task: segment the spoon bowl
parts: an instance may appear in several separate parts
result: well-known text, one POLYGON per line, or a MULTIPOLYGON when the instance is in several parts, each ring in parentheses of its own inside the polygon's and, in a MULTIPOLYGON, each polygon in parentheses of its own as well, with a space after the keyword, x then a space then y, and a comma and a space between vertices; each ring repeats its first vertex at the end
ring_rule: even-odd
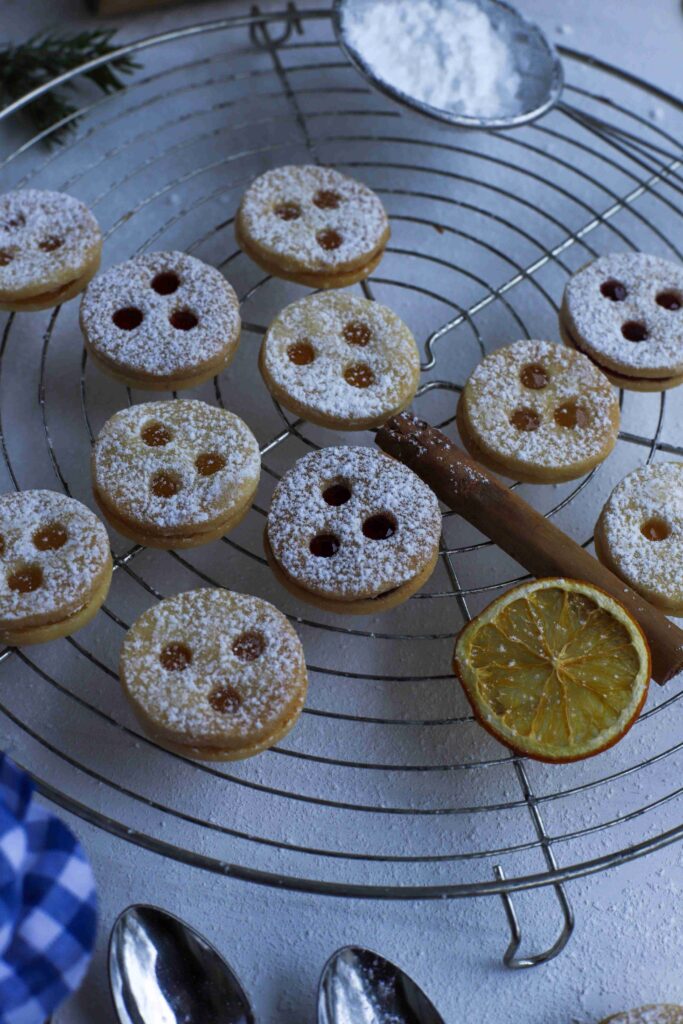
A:
POLYGON ((412 979, 398 967, 378 954, 362 947, 347 946, 334 953, 323 969, 318 990, 318 1024, 444 1024, 443 1019, 426 995, 412 979))
MULTIPOLYGON (((502 129, 515 127, 529 122, 543 115, 557 103, 561 95, 564 82, 562 62, 556 51, 540 28, 526 19, 507 0, 470 0, 488 17, 494 30, 506 44, 512 55, 520 84, 517 91, 518 109, 513 113, 502 111, 494 116, 474 116, 452 109, 435 107, 406 92, 379 75, 372 66, 370 40, 353 43, 350 37, 349 25, 352 19, 365 16, 375 8, 384 4, 386 0, 334 0, 333 21, 339 45, 353 65, 366 77, 373 87, 400 104, 429 118, 458 127, 481 129, 502 129)), ((419 53, 415 52, 415 60, 419 59, 419 53)))
POLYGON ((122 912, 113 926, 109 949, 109 974, 112 997, 121 1024, 224 1024, 255 1024, 249 1001, 237 977, 215 948, 199 933, 175 916, 157 907, 146 905, 132 905, 122 912))

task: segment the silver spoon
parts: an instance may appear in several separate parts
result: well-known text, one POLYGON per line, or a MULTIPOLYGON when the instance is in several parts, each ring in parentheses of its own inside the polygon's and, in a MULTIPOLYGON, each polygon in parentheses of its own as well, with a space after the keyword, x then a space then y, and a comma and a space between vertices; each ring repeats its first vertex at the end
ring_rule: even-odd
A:
POLYGON ((425 994, 410 977, 398 967, 378 954, 361 947, 347 946, 334 953, 323 970, 318 991, 318 1024, 444 1024, 443 1019, 425 994))
POLYGON ((121 1024, 255 1024, 248 998, 233 971, 212 945, 199 933, 175 916, 159 908, 146 905, 133 905, 124 910, 115 923, 111 935, 109 951, 109 974, 112 997, 121 1024))
MULTIPOLYGON (((474 116, 432 106, 398 88, 387 79, 379 77, 371 64, 369 40, 351 42, 349 26, 352 20, 379 6, 386 6, 386 0, 334 0, 333 17, 338 42, 349 59, 374 87, 397 102, 432 119, 467 128, 499 129, 515 127, 535 119, 550 110, 559 101, 564 81, 562 63, 557 53, 540 28, 527 20, 511 5, 504 0, 472 0, 488 17, 495 31, 507 44, 511 52, 520 83, 517 93, 518 109, 514 114, 502 112, 496 116, 474 116)), ((452 0, 440 0, 447 9, 452 0)), ((420 53, 415 52, 415 60, 420 60, 420 53)), ((392 16, 387 7, 387 20, 392 16)))

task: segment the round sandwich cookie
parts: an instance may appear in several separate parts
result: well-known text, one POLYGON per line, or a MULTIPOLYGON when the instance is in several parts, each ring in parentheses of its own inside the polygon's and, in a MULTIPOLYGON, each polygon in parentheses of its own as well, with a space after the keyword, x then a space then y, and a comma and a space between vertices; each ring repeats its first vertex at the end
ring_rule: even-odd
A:
POLYGON ((216 268, 180 251, 148 253, 108 269, 90 284, 81 302, 80 321, 87 351, 99 368, 129 386, 153 390, 179 390, 195 386, 217 375, 230 363, 238 347, 241 325, 238 299, 231 285, 216 268))
POLYGON ((595 259, 572 276, 566 286, 559 319, 563 341, 587 355, 617 386, 628 390, 645 391, 662 391, 683 384, 683 266, 654 256, 640 253, 616 253, 595 259))
POLYGON ((606 566, 655 606, 674 614, 683 614, 683 463, 663 462, 641 467, 628 474, 613 490, 603 509, 596 526, 595 545, 597 555, 606 566))
POLYGON ((0 309, 14 312, 43 310, 59 305, 81 292, 97 271, 101 257, 102 237, 97 220, 85 204, 66 193, 33 189, 21 189, 0 195, 0 309))
POLYGON ((575 479, 592 470, 608 456, 616 443, 620 419, 617 391, 587 357, 564 346, 541 340, 522 340, 491 353, 474 369, 461 394, 457 411, 457 422, 462 440, 471 455, 491 470, 525 482, 552 483, 575 479))
POLYGON ((373 614, 399 605, 426 583, 435 567, 438 557, 441 517, 436 496, 410 469, 381 453, 367 447, 332 447, 312 452, 300 459, 276 486, 268 515, 265 537, 266 556, 278 580, 296 597, 327 610, 352 614, 373 614))
POLYGON ((299 416, 324 427, 349 430, 378 426, 410 404, 417 390, 420 370, 418 349, 411 331, 395 313, 378 303, 342 292, 310 295, 287 306, 272 323, 264 338, 260 353, 260 368, 268 389, 282 405, 299 416))
POLYGON ((304 705, 307 688, 307 671, 301 642, 286 618, 271 604, 256 597, 218 589, 199 589, 168 598, 141 614, 126 635, 120 652, 120 676, 123 690, 146 733, 164 747, 188 757, 203 760, 236 760, 251 757, 274 745, 294 727, 304 705))
POLYGON ((365 185, 331 168, 312 165, 290 165, 270 170, 258 177, 245 192, 235 220, 236 240, 241 249, 267 273, 312 287, 327 289, 344 287, 367 278, 380 262, 390 235, 387 213, 377 195, 365 185))
POLYGON ((13 646, 39 643, 70 635, 90 621, 104 602, 111 582, 112 563, 107 532, 101 521, 83 504, 65 495, 48 490, 30 490, 0 494, 0 642, 13 646))
POLYGON ((194 547, 217 539, 236 527, 250 508, 260 478, 260 455, 257 441, 245 423, 232 413, 197 400, 177 400, 136 405, 117 412, 104 425, 94 444, 92 456, 93 493, 106 519, 119 533, 146 546, 166 549, 194 547))
POLYGON ((683 1024, 683 1006, 672 1004, 650 1004, 641 1007, 617 1013, 603 1020, 600 1024, 683 1024))

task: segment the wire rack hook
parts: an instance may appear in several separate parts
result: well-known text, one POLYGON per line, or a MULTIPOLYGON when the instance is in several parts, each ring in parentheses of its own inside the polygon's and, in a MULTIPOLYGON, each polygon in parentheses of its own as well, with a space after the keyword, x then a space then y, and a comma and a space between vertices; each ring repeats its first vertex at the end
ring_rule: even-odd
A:
POLYGON ((288 41, 294 29, 300 36, 303 32, 300 15, 294 3, 289 2, 285 12, 285 23, 278 38, 273 38, 270 33, 266 22, 258 5, 254 3, 251 8, 251 16, 255 19, 250 25, 250 37, 253 44, 264 49, 270 49, 279 47, 288 41))
MULTIPOLYGON (((575 923, 574 913, 564 888, 560 883, 553 886, 562 911, 563 919, 563 926, 556 940, 551 947, 544 951, 524 957, 516 957, 522 938, 522 932, 517 914, 510 894, 506 892, 499 893, 503 903, 511 934, 511 940, 503 956, 503 962, 506 967, 513 970, 534 967, 548 962, 558 956, 566 946, 573 932, 575 923)), ((501 866, 495 865, 494 874, 499 881, 505 880, 505 875, 501 866)))

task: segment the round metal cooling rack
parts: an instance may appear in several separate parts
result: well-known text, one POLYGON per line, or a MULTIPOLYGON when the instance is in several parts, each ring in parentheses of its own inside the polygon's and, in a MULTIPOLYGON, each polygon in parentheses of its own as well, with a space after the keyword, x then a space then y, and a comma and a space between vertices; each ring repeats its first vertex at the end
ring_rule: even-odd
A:
MULTIPOLYGON (((404 315, 424 347, 418 407, 423 416, 453 431, 456 393, 484 352, 521 336, 557 337, 557 303, 568 274, 600 251, 635 248, 681 259, 681 103, 629 75, 571 50, 562 50, 568 81, 563 102, 541 121, 510 133, 464 134, 410 118, 369 89, 337 49, 328 10, 298 11, 293 4, 276 13, 223 19, 145 39, 119 51, 144 58, 145 68, 122 90, 81 107, 64 145, 47 148, 54 128, 24 140, 17 114, 40 94, 85 72, 92 64, 57 80, 2 112, 6 136, 18 141, 1 163, 4 187, 36 186, 67 190, 90 203, 106 232, 105 261, 111 264, 146 249, 181 248, 221 267, 241 295, 245 334, 231 370, 195 393, 242 414, 259 436, 265 471, 256 506, 241 526, 221 542, 180 554, 130 547, 113 537, 116 572, 107 605, 96 621, 68 641, 0 652, 2 743, 35 777, 44 796, 108 831, 171 858, 258 883, 335 896, 420 899, 499 894, 513 935, 505 959, 509 966, 529 966, 557 954, 570 936, 574 921, 563 883, 647 854, 683 836, 681 799, 680 683, 652 693, 647 710, 622 744, 592 761, 564 767, 537 765, 512 756, 475 725, 449 671, 452 638, 464 621, 520 575, 521 569, 456 516, 445 513, 441 562, 425 593, 381 618, 349 621, 305 609, 278 589, 264 561, 260 539, 270 492, 281 473, 309 448, 338 442, 371 443, 369 435, 339 437, 291 417, 269 400, 256 368, 256 350, 270 318, 303 289, 263 275, 234 245, 233 215, 246 184, 267 167, 290 162, 330 162, 376 188, 391 214, 393 237, 379 270, 361 289, 404 315), (140 734, 115 681, 122 631, 152 600, 205 583, 250 591, 275 601, 296 623, 306 648, 311 678, 309 702, 299 726, 283 745, 247 763, 200 765, 163 750, 140 734), (561 913, 561 932, 545 952, 518 959, 520 933, 511 892, 547 886, 561 913)), ((73 304, 45 313, 5 316, 0 343, 0 482, 4 488, 54 487, 89 502, 88 457, 91 439, 117 407, 150 398, 107 379, 86 361, 73 304)), ((613 484, 639 461, 683 456, 678 396, 622 394, 622 427, 618 449, 601 469, 571 487, 523 487, 529 499, 587 546, 598 511, 613 484)))

